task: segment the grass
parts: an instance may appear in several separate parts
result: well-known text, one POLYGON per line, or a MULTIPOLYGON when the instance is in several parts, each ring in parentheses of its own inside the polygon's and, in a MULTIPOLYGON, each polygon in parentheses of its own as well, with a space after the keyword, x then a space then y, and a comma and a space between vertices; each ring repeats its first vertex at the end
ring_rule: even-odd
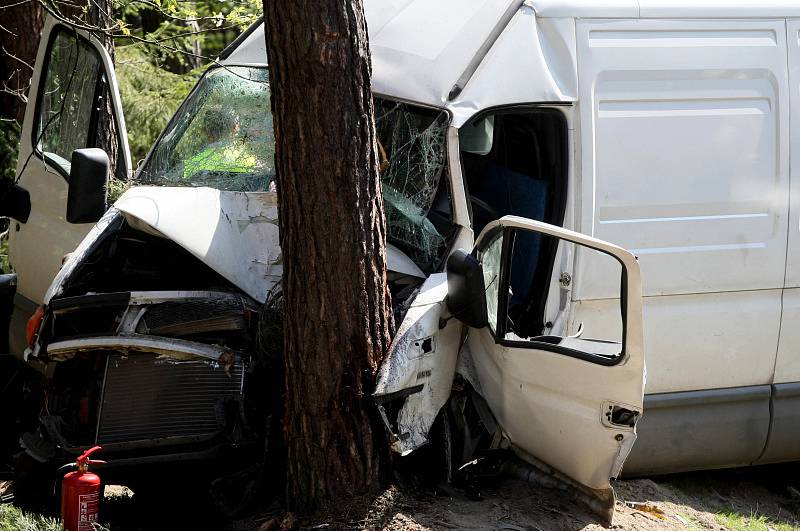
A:
POLYGON ((748 516, 732 512, 721 512, 714 515, 719 524, 733 531, 796 531, 795 526, 785 523, 778 523, 771 520, 767 517, 756 513, 752 513, 748 516))
MULTIPOLYGON (((2 504, 0 507, 0 531, 64 531, 59 518, 32 513, 27 513, 12 504, 2 504)), ((109 529, 100 524, 94 524, 95 531, 110 531, 109 529)))
POLYGON ((44 516, 33 513, 26 513, 13 505, 9 504, 4 504, 0 506, 0 531, 62 531, 62 526, 57 518, 44 516))

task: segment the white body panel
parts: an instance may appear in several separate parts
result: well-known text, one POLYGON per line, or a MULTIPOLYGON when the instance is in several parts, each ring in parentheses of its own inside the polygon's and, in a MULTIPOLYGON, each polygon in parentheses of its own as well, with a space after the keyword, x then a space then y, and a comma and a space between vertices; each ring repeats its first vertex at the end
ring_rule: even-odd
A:
MULTIPOLYGON (((641 261, 645 299, 646 339, 651 376, 648 392, 695 390, 770 383, 777 345, 785 264, 789 180, 788 137, 789 119, 787 61, 783 20, 732 21, 700 20, 584 21, 577 22, 580 72, 581 166, 581 231, 631 249, 641 261)), ((617 287, 606 283, 607 275, 593 263, 583 263, 576 277, 576 299, 604 299, 617 287)), ((594 314, 580 313, 593 305, 578 305, 574 321, 591 323, 594 314)))
POLYGON ((268 292, 281 278, 282 270, 277 219, 277 198, 275 193, 266 192, 260 193, 230 192, 207 188, 137 187, 128 191, 116 202, 115 207, 124 213, 143 222, 167 238, 177 243, 259 302, 264 302, 268 292))
POLYGON ((786 269, 781 326, 781 333, 774 373, 774 383, 800 382, 800 329, 797 325, 800 319, 800 264, 800 164, 796 161, 800 161, 800 18, 786 21, 788 55, 791 116, 790 132, 791 140, 790 153, 794 162, 791 169, 790 204, 790 216, 788 226, 788 246, 786 260, 786 269))
MULTIPOLYGON (((58 27, 65 28, 49 16, 41 35, 41 43, 38 49, 24 121, 21 133, 17 172, 19 185, 30 193, 31 213, 27 223, 13 222, 9 235, 9 259, 17 274, 17 293, 35 303, 40 304, 49 285, 61 266, 65 254, 71 252, 90 230, 92 224, 69 224, 65 220, 68 184, 64 177, 35 154, 33 139, 37 127, 38 93, 43 77, 43 65, 47 62, 48 43, 51 33, 58 27)), ((119 154, 126 169, 131 167, 125 127, 117 83, 111 60, 100 42, 85 31, 75 30, 82 38, 87 39, 99 54, 108 80, 120 135, 119 154)))
MULTIPOLYGON (((549 350, 543 343, 520 346, 500 345, 487 325, 479 329, 468 328, 465 343, 460 324, 448 311, 445 301, 448 291, 446 274, 434 274, 424 284, 399 329, 386 361, 381 368, 375 394, 379 400, 408 392, 396 420, 398 432, 392 440, 394 450, 404 455, 424 444, 436 416, 449 397, 460 349, 463 365, 471 368, 463 374, 486 400, 504 435, 523 459, 535 458, 535 465, 545 464, 607 501, 612 500, 608 510, 613 514, 613 499, 609 479, 617 476, 636 438, 635 425, 614 424, 607 417, 610 407, 620 406, 640 414, 644 387, 644 357, 642 337, 641 282, 638 265, 633 255, 617 246, 558 227, 514 216, 506 216, 488 225, 475 244, 479 254, 499 230, 515 230, 545 234, 603 251, 618 259, 625 272, 626 308, 626 333, 623 345, 563 337, 559 345, 578 351, 594 354, 620 353, 616 364, 603 363, 549 350), (443 318, 447 319, 445 327, 440 326, 443 318)), ((489 309, 498 307, 487 301, 489 309)))

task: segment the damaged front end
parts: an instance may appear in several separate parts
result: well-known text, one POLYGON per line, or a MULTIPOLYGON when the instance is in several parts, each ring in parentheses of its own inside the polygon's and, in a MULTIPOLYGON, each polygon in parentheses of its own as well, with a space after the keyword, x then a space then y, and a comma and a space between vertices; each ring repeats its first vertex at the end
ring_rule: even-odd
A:
MULTIPOLYGON (((167 449, 179 445, 203 445, 214 441, 235 444, 243 442, 246 431, 242 416, 244 381, 258 311, 254 302, 244 295, 222 291, 156 291, 91 294, 52 300, 41 328, 37 356, 55 364, 45 415, 40 417, 49 439, 65 452, 74 453, 89 445, 102 445, 106 452, 125 451, 147 448, 167 449)), ((42 452, 41 445, 25 444, 32 453, 42 452)), ((42 460, 53 456, 47 452, 35 456, 42 460)))
POLYGON ((69 461, 88 446, 101 445, 106 459, 116 467, 162 462, 205 461, 235 452, 244 455, 263 449, 269 422, 268 388, 272 385, 258 356, 259 319, 261 304, 178 244, 154 230, 144 230, 138 219, 113 208, 69 259, 50 290, 33 345, 27 353, 28 362, 41 367, 47 380, 38 428, 24 433, 20 439, 26 453, 36 461, 56 465, 69 461))

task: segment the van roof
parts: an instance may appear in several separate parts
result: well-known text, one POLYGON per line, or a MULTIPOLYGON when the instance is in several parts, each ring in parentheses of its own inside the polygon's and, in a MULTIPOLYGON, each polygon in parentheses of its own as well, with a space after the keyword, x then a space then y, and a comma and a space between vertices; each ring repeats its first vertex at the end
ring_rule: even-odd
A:
MULTIPOLYGON (((574 18, 722 18, 779 18, 800 17, 800 2, 796 0, 383 0, 364 0, 373 66, 372 88, 375 93, 449 109, 454 115, 454 123, 461 123, 457 116, 468 116, 490 104, 532 101, 568 102, 577 100, 577 93, 574 18), (488 52, 491 61, 481 61, 488 52), (529 58, 521 64, 520 55, 529 58)), ((267 65, 263 22, 258 22, 220 57, 222 64, 267 65)))
POLYGON ((768 18, 779 18, 800 16, 800 3, 795 0, 528 0, 529 5, 533 7, 538 17, 549 18, 768 18))
MULTIPOLYGON (((800 17, 800 3, 796 0, 439 0, 364 0, 374 58, 376 47, 398 50, 410 50, 423 57, 429 57, 443 51, 445 45, 449 48, 460 48, 468 54, 474 51, 482 35, 489 35, 505 10, 514 5, 531 7, 538 18, 773 18, 800 17)), ((222 63, 251 64, 266 64, 263 34, 263 19, 259 19, 247 32, 229 46, 220 58, 222 63)))

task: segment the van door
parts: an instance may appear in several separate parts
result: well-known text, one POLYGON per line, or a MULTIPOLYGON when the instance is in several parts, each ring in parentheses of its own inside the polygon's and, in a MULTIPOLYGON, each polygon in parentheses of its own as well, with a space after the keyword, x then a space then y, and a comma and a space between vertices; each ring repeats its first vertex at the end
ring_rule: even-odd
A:
MULTIPOLYGON (((642 333, 641 282, 637 260, 630 252, 611 244, 555 226, 515 216, 506 216, 488 225, 481 234, 470 257, 455 255, 451 260, 479 260, 484 282, 474 293, 484 292, 485 320, 463 319, 469 327, 465 348, 472 360, 477 378, 476 389, 485 399, 505 435, 522 458, 572 480, 606 501, 613 500, 609 479, 617 476, 636 438, 636 424, 642 413, 644 381, 644 359, 642 333), (525 277, 534 278, 536 263, 525 259, 530 238, 552 240, 562 255, 575 257, 576 263, 603 270, 619 287, 616 300, 618 321, 614 337, 598 337, 589 330, 571 337, 545 336, 526 337, 520 334, 512 318, 517 297, 517 283, 527 285, 530 280, 517 280, 525 277)), ((452 278, 449 264, 450 304, 458 304, 458 278, 452 278)), ((556 274, 566 288, 575 280, 556 274)), ((455 316, 467 315, 456 307, 450 307, 455 316)), ((534 289, 549 290, 547 282, 534 289)), ((576 266, 575 271, 588 270, 576 266)))
POLYGON ((767 463, 800 459, 800 361, 800 329, 797 325, 800 320, 800 168, 797 163, 800 159, 800 19, 790 19, 786 22, 790 92, 790 152, 794 163, 791 168, 790 185, 790 210, 787 259, 778 353, 772 381, 770 429, 767 446, 758 463, 767 463))
MULTIPOLYGON (((641 2, 641 20, 576 20, 580 113, 580 231, 630 249, 639 259, 642 268, 647 362, 650 371, 645 402, 648 414, 639 428, 640 438, 625 471, 644 474, 749 464, 758 458, 766 443, 770 416, 769 399, 780 329, 787 244, 789 181, 789 92, 785 21, 764 19, 716 20, 658 19, 653 2, 641 2)), ((578 295, 577 319, 592 324, 603 318, 606 294, 617 287, 602 276, 588 270, 586 289, 578 295)))
POLYGON ((51 281, 60 268, 64 255, 72 251, 91 228, 91 224, 70 224, 65 220, 71 155, 74 149, 89 147, 103 147, 108 139, 99 138, 102 120, 107 120, 107 101, 110 97, 118 137, 118 164, 115 172, 118 178, 127 179, 131 165, 119 93, 111 59, 100 42, 89 34, 49 18, 42 33, 21 135, 16 184, 30 195, 30 213, 27 220, 12 220, 9 235, 9 259, 17 274, 17 289, 9 337, 11 352, 20 356, 25 347, 25 323, 42 299, 51 281))

